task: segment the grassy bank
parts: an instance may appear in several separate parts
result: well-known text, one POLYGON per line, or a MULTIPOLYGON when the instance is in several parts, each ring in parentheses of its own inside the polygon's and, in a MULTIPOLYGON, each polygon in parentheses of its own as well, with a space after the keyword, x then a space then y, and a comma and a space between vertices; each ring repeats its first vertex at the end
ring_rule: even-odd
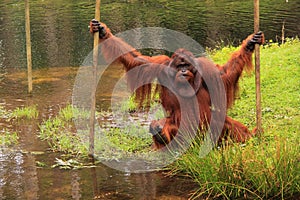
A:
MULTIPOLYGON (((261 49, 261 68, 263 123, 264 132, 262 138, 254 138, 242 145, 238 144, 234 144, 213 150, 204 158, 199 158, 200 145, 196 144, 170 167, 175 174, 187 174, 199 184, 199 188, 192 197, 196 198, 203 195, 209 198, 221 197, 225 199, 244 198, 264 199, 275 198, 281 199, 290 197, 300 192, 300 149, 299 145, 300 139, 300 90, 300 59, 299 55, 300 51, 300 43, 298 39, 288 41, 285 45, 272 44, 261 49)), ((255 127, 255 87, 254 74, 249 75, 245 75, 240 83, 240 95, 233 108, 230 110, 229 115, 238 120, 244 123, 249 127, 255 127)), ((229 55, 236 48, 226 47, 218 51, 211 52, 212 59, 217 63, 225 63, 229 55)))

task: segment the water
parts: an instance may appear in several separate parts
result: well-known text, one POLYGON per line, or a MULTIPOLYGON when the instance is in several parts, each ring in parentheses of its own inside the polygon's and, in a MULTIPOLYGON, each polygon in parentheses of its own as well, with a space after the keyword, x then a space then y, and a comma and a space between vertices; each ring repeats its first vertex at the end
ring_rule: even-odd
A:
MULTIPOLYGON (((0 199, 12 199, 16 200, 31 199, 29 200, 38 199, 48 200, 59 199, 92 199, 95 197, 102 199, 188 199, 188 193, 195 189, 195 185, 189 180, 177 177, 166 177, 162 172, 139 174, 131 174, 115 170, 100 164, 95 168, 85 168, 77 170, 63 170, 56 168, 52 169, 51 166, 55 164, 55 158, 60 158, 61 155, 50 151, 46 142, 42 142, 37 138, 38 126, 42 121, 56 115, 59 109, 65 106, 67 102, 70 102, 72 91, 72 84, 74 81, 77 69, 73 67, 56 67, 44 69, 36 69, 34 72, 35 77, 40 77, 35 79, 33 95, 29 96, 26 92, 26 74, 24 71, 12 68, 0 83, 0 94, 1 98, 0 105, 4 105, 8 109, 12 109, 19 106, 29 105, 33 104, 37 105, 40 113, 39 119, 35 120, 14 122, 5 122, 0 120, 1 128, 6 128, 19 133, 19 145, 9 148, 0 147, 0 199), (46 167, 38 167, 37 163, 45 163, 46 167)), ((100 94, 99 99, 103 101, 100 94)))
MULTIPOLYGON (((37 124, 57 114, 58 110, 71 101, 72 89, 78 68, 92 49, 92 38, 87 31, 87 24, 94 15, 94 0, 74 1, 70 2, 58 0, 48 1, 30 0, 32 49, 34 73, 34 88, 32 97, 27 94, 26 77, 26 64, 24 14, 24 2, 15 0, 0 0, 0 104, 7 109, 13 109, 20 106, 37 104, 40 112, 39 120, 23 122, 13 126, 9 123, 0 121, 1 128, 10 128, 20 133, 20 145, 10 148, 0 148, 0 199, 93 199, 94 195, 101 199, 187 199, 188 195, 195 189, 195 185, 188 180, 176 177, 165 177, 162 173, 128 174, 100 165, 95 169, 67 170, 54 169, 50 167, 59 155, 49 151, 47 143, 41 142, 36 136, 38 129, 37 124), (45 162, 48 167, 41 168, 37 167, 36 162, 45 162)), ((116 33, 139 27, 162 27, 182 32, 193 38, 205 47, 214 47, 228 43, 237 44, 253 30, 253 0, 239 1, 220 0, 216 1, 209 0, 203 1, 146 1, 118 1, 102 1, 101 14, 101 19, 116 33)), ((300 0, 291 0, 287 3, 283 0, 261 1, 261 29, 265 32, 267 39, 280 40, 283 22, 285 26, 285 37, 299 36, 300 28, 300 0)), ((97 108, 103 108, 109 106, 111 94, 114 84, 122 74, 122 69, 118 67, 105 72, 106 80, 101 81, 102 85, 98 87, 97 108)))
MULTIPOLYGON (((213 47, 225 43, 237 44, 248 35, 253 32, 253 0, 238 1, 226 0, 214 1, 210 0, 202 1, 191 0, 187 1, 165 1, 161 0, 149 1, 108 1, 101 1, 101 20, 110 26, 113 33, 117 33, 139 27, 162 27, 181 32, 191 37, 205 47, 213 47)), ((82 1, 76 0, 71 2, 58 0, 48 1, 30 0, 31 20, 31 29, 33 64, 33 68, 42 68, 56 66, 79 66, 91 50, 92 46, 92 38, 87 30, 88 21, 94 16, 94 0, 86 0, 82 1)), ((0 9, 0 68, 14 67, 21 68, 26 68, 24 13, 24 2, 17 0, 1 0, 0 9)), ((285 26, 285 37, 292 37, 299 36, 300 30, 300 0, 295 0, 273 0, 260 2, 260 29, 264 31, 267 39, 280 42, 283 22, 285 26)))

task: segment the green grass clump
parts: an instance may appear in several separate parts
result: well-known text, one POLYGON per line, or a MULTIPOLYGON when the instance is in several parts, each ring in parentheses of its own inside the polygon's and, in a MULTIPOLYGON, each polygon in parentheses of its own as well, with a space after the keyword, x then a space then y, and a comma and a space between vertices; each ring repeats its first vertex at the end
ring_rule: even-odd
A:
POLYGON ((18 134, 16 132, 12 132, 7 129, 4 129, 0 130, 0 146, 8 146, 13 145, 18 143, 18 138, 19 140, 18 134))
POLYGON ((19 107, 12 111, 12 114, 11 112, 12 117, 14 117, 18 119, 35 119, 37 118, 39 113, 37 108, 34 104, 34 106, 20 107, 19 107))
POLYGON ((100 138, 95 141, 95 151, 99 159, 104 160, 118 160, 124 158, 134 157, 138 157, 143 159, 148 157, 148 153, 151 151, 150 147, 152 142, 152 138, 148 135, 148 129, 143 128, 139 125, 131 124, 133 125, 128 125, 124 127, 108 128, 101 130, 100 138))
MULTIPOLYGON (((82 157, 88 156, 88 125, 85 130, 76 130, 76 128, 73 120, 82 117, 85 119, 84 121, 88 120, 89 116, 88 112, 82 112, 68 104, 65 108, 61 109, 58 115, 43 122, 40 127, 39 137, 43 140, 47 141, 52 150, 66 153, 72 155, 79 155, 82 157)), ((139 152, 145 152, 145 148, 148 152, 152 141, 151 137, 147 133, 148 129, 141 128, 141 126, 131 122, 125 121, 123 123, 123 127, 112 127, 112 119, 105 121, 101 122, 103 127, 100 130, 96 128, 95 139, 95 152, 103 159, 119 158, 127 154, 139 152)), ((110 117, 111 113, 107 111, 103 111, 95 114, 101 118, 110 117)))
POLYGON ((9 113, 4 107, 0 105, 0 119, 7 119, 8 118, 10 114, 9 113))
MULTIPOLYGON (((13 145, 18 143, 18 139, 19 139, 17 132, 9 130, 8 128, 1 128, 0 131, 0 146, 8 146, 13 145)), ((2 121, 6 123, 7 122, 11 120, 11 111, 6 110, 3 106, 0 106, 0 123, 1 125, 2 121)))
POLYGON ((145 150, 145 149, 149 150, 148 148, 151 144, 152 140, 149 136, 147 130, 146 130, 134 125, 124 128, 113 128, 105 130, 104 129, 104 134, 110 144, 110 146, 119 150, 132 153, 145 150))
POLYGON ((72 155, 76 155, 87 156, 87 150, 85 145, 81 141, 80 137, 75 133, 73 121, 73 116, 79 113, 79 111, 68 104, 64 109, 61 109, 57 116, 49 119, 45 121, 41 124, 39 128, 40 128, 39 137, 43 140, 47 141, 52 150, 66 153, 72 155))
MULTIPOLYGON (((300 42, 298 38, 293 40, 289 40, 283 45, 271 44, 261 48, 261 81, 263 117, 263 124, 264 134, 259 138, 253 138, 244 144, 233 144, 212 150, 206 157, 200 158, 199 156, 201 145, 195 142, 189 150, 179 159, 171 167, 174 173, 182 173, 187 174, 191 177, 199 184, 199 188, 195 193, 193 198, 203 197, 213 198, 234 199, 238 198, 263 199, 277 198, 281 199, 288 198, 300 193, 300 149, 299 145, 300 139, 300 116, 299 112, 300 108, 300 59, 299 55, 300 49, 300 42)), ((240 95, 235 104, 228 114, 238 120, 250 127, 255 127, 255 84, 254 75, 245 74, 243 78, 240 82, 240 95)), ((236 48, 232 47, 226 47, 219 51, 215 51, 211 58, 217 63, 225 63, 229 57, 229 52, 233 52, 236 48)))
POLYGON ((173 166, 173 173, 187 173, 195 182, 199 184, 199 188, 195 193, 193 198, 207 196, 210 198, 222 197, 226 199, 240 198, 265 199, 277 197, 284 198, 289 197, 298 192, 300 188, 299 182, 300 180, 299 173, 300 169, 299 162, 299 157, 300 147, 294 143, 299 142, 295 137, 293 140, 282 137, 278 137, 270 141, 261 141, 257 138, 251 140, 244 145, 234 144, 213 150, 204 158, 199 157, 201 145, 193 144, 194 147, 188 150, 181 158, 177 160, 173 166))

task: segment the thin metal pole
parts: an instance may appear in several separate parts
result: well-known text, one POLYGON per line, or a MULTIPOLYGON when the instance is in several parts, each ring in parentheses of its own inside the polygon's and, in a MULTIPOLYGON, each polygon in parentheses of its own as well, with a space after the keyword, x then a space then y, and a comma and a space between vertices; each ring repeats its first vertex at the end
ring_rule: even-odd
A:
POLYGON ((31 93, 32 91, 32 62, 31 45, 30 28, 30 17, 29 0, 25 0, 25 20, 26 38, 26 43, 27 61, 27 69, 28 87, 28 92, 31 93))
MULTIPOLYGON (((256 92, 256 116, 257 132, 258 136, 260 136, 262 132, 262 117, 261 98, 261 92, 260 73, 260 48, 259 44, 256 44, 255 47, 255 72, 256 92)), ((254 0, 254 31, 256 34, 259 30, 259 0, 254 0)))
MULTIPOLYGON (((91 103, 90 123, 89 143, 89 156, 92 157, 94 156, 94 144, 95 126, 95 122, 96 102, 96 98, 97 78, 97 73, 98 53, 99 35, 99 31, 94 34, 94 40, 93 57, 92 76, 92 84, 91 103)), ((96 0, 95 11, 95 18, 96 20, 100 21, 100 0, 96 0)))

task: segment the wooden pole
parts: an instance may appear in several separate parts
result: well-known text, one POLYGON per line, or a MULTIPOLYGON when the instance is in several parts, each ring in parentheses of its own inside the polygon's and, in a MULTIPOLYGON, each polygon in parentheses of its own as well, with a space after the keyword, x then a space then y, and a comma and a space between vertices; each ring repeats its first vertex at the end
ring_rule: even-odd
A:
POLYGON ((25 20, 26 38, 26 43, 27 61, 27 68, 28 88, 28 92, 31 93, 32 91, 32 63, 31 46, 30 28, 30 17, 29 4, 29 0, 25 0, 25 20))
MULTIPOLYGON (((260 79, 260 48, 259 44, 256 44, 255 47, 255 73, 256 91, 256 117, 257 131, 258 136, 260 136, 262 132, 262 118, 261 99, 261 91, 260 86, 261 88, 260 79)), ((254 0, 254 31, 256 34, 259 30, 259 0, 254 0)))
MULTIPOLYGON (((95 122, 96 102, 96 98, 97 78, 97 73, 98 53, 99 35, 99 31, 94 34, 94 40, 93 57, 92 76, 92 85, 91 104, 90 123, 89 143, 89 156, 92 157, 93 157, 94 153, 94 144, 95 126, 95 122)), ((100 0, 96 0, 95 11, 95 19, 99 21, 100 21, 100 0)))
POLYGON ((284 19, 282 26, 282 34, 281 41, 282 39, 281 44, 284 44, 285 36, 285 21, 284 19))
POLYGON ((98 199, 99 198, 99 194, 100 194, 98 185, 97 176, 96 167, 91 167, 91 178, 93 182, 93 189, 94 195, 94 199, 98 199))

